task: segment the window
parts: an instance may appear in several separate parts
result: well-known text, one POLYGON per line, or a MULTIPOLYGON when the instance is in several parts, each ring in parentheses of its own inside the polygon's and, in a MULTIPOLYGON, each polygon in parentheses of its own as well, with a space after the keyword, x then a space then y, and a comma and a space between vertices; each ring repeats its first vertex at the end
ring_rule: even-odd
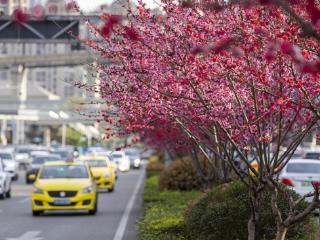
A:
POLYGON ((36 73, 36 81, 40 83, 41 81, 41 83, 45 82, 46 77, 46 73, 42 71, 40 71, 36 73))
POLYGON ((8 80, 8 71, 4 70, 0 70, 0 81, 4 81, 8 80))
POLYGON ((45 44, 37 44, 36 50, 36 54, 39 55, 46 53, 45 52, 45 44))
POLYGON ((6 43, 0 43, 0 55, 6 55, 7 53, 7 47, 6 43))
POLYGON ((312 163, 289 163, 287 167, 287 172, 289 173, 293 173, 310 174, 319 174, 320 172, 320 164, 312 163))

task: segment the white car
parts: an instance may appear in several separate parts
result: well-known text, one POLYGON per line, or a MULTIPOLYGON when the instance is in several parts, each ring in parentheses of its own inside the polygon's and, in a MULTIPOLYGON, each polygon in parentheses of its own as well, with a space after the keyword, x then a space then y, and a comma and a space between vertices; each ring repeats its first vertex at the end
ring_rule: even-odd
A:
POLYGON ((117 164, 117 168, 122 172, 129 171, 130 169, 130 161, 127 155, 126 155, 124 151, 115 151, 110 154, 111 161, 116 163, 117 164))
POLYGON ((18 178, 17 167, 18 169, 18 164, 15 160, 12 153, 11 152, 1 151, 0 152, 0 159, 2 159, 5 167, 5 171, 9 173, 11 176, 12 180, 17 180, 18 178))
POLYGON ((307 159, 311 159, 320 160, 320 150, 309 150, 305 152, 304 158, 307 159))
POLYGON ((320 161, 311 159, 291 159, 288 163, 284 168, 279 176, 282 183, 290 187, 302 196, 306 194, 310 193, 314 191, 314 189, 312 185, 314 182, 319 183, 320 181, 320 161))
POLYGON ((131 167, 134 168, 139 169, 141 165, 141 161, 140 150, 135 148, 128 148, 130 149, 126 149, 125 152, 128 157, 129 158, 131 167))
POLYGON ((3 160, 0 160, 0 199, 4 199, 5 197, 10 198, 11 196, 11 176, 7 171, 6 173, 4 165, 3 160))
POLYGON ((25 146, 23 147, 18 147, 16 150, 15 154, 15 158, 18 163, 21 167, 25 168, 29 165, 31 160, 30 155, 30 153, 34 150, 32 149, 34 148, 25 146))

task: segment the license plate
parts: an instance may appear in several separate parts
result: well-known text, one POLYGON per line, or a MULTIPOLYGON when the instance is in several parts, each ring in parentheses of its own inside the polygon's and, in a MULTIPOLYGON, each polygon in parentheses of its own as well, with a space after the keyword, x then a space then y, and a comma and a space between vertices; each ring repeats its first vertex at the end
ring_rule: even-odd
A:
POLYGON ((301 184, 302 187, 308 187, 312 186, 311 182, 309 181, 303 181, 301 184))
POLYGON ((54 205, 70 205, 71 204, 70 200, 66 199, 59 199, 54 201, 54 205))

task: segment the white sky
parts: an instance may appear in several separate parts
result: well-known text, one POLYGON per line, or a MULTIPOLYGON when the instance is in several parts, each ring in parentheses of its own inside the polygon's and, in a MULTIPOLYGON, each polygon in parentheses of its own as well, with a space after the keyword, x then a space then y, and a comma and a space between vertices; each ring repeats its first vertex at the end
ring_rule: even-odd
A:
MULTIPOLYGON (((88 11, 93 10, 95 9, 101 5, 105 4, 109 4, 114 0, 76 0, 80 6, 83 11, 88 11)), ((145 0, 146 3, 148 7, 154 7, 153 0, 145 0)))
POLYGON ((105 4, 109 4, 113 1, 111 0, 77 0, 77 1, 80 6, 82 10, 87 11, 93 10, 97 8, 99 6, 105 4))

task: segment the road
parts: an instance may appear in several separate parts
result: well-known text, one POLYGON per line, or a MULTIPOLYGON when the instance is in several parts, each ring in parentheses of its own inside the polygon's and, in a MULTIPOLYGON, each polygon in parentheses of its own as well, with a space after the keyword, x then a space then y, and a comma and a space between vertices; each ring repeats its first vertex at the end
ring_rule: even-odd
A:
POLYGON ((136 221, 140 215, 141 199, 141 194, 143 190, 144 170, 140 170, 131 170, 130 172, 120 174, 116 186, 114 193, 99 193, 98 212, 96 216, 89 216, 83 213, 69 213, 63 212, 46 214, 39 217, 32 217, 31 212, 31 206, 30 193, 32 186, 24 184, 24 176, 22 172, 19 180, 12 186, 12 199, 0 200, 0 240, 136 240, 136 221))

